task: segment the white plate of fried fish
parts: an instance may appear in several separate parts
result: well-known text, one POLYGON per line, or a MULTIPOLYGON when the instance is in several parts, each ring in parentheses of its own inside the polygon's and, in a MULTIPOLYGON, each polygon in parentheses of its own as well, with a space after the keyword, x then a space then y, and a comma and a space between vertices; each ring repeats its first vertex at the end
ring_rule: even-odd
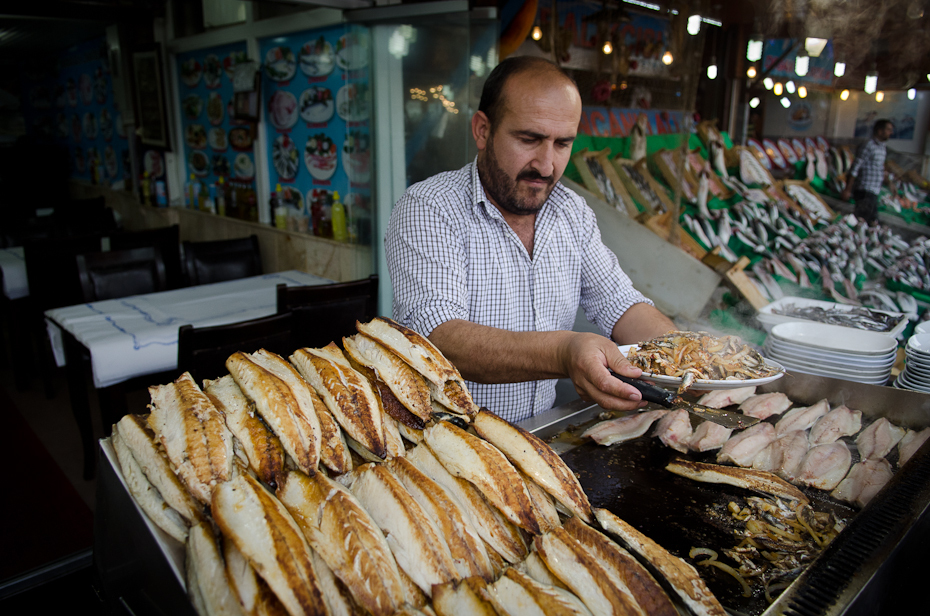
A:
MULTIPOLYGON (((778 372, 765 377, 746 379, 735 378, 719 379, 696 379, 688 389, 695 391, 724 390, 763 385, 781 378, 785 372, 785 368, 780 363, 765 357, 765 365, 778 372)), ((668 376, 644 371, 641 378, 645 379, 666 387, 678 387, 682 382, 682 376, 668 376)), ((626 358, 629 351, 640 346, 638 345, 623 345, 618 347, 626 358)))

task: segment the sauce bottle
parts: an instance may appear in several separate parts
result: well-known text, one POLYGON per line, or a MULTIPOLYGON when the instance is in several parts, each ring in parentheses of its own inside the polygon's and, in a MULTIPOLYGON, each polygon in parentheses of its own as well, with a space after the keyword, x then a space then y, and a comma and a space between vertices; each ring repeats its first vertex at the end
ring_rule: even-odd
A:
POLYGON ((226 216, 226 200, 225 191, 226 189, 223 176, 220 176, 217 183, 216 202, 217 213, 221 216, 226 216))
POLYGON ((332 205, 331 215, 332 217, 332 227, 333 239, 344 242, 348 239, 345 208, 339 197, 338 191, 334 191, 333 196, 334 201, 332 205))

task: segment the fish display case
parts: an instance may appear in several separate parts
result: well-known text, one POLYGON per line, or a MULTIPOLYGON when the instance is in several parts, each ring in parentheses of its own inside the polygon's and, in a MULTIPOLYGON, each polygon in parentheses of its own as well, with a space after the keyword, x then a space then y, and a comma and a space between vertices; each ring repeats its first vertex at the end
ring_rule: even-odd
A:
MULTIPOLYGON (((723 606, 732 614, 852 614, 904 612, 919 600, 922 567, 914 565, 925 562, 924 548, 930 535, 930 443, 926 443, 894 475, 893 479, 861 510, 831 498, 826 491, 802 487, 815 510, 829 512, 848 522, 845 529, 812 561, 770 605, 759 591, 746 598, 735 578, 711 567, 699 567, 700 573, 723 606)), ((749 491, 731 486, 695 482, 664 470, 668 462, 681 455, 648 435, 607 447, 579 437, 583 430, 609 415, 600 406, 578 400, 517 424, 548 442, 575 472, 593 506, 610 510, 673 553, 692 562, 687 556, 694 546, 722 551, 736 545, 732 532, 714 523, 712 512, 726 509, 727 504, 753 494, 749 491)), ((883 417, 900 426, 918 430, 930 426, 930 397, 920 393, 803 374, 792 374, 759 388, 759 393, 784 392, 798 405, 809 405, 826 398, 832 406, 844 404, 863 412, 863 423, 883 417)), ((688 458, 712 462, 716 452, 686 454, 688 458)))

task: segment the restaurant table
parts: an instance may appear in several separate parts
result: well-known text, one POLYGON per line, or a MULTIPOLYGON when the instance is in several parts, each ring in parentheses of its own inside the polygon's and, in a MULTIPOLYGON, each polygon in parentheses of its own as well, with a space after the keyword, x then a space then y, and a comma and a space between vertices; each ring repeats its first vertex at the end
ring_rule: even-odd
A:
POLYGON ((332 280, 294 270, 229 281, 52 309, 45 312, 49 335, 57 364, 66 368, 72 410, 78 425, 84 447, 84 477, 93 477, 95 462, 87 386, 84 377, 85 364, 89 361, 94 387, 99 391, 132 379, 177 369, 178 328, 184 325, 203 327, 228 324, 273 315, 276 311, 276 286, 282 283, 292 286, 328 285, 332 280))

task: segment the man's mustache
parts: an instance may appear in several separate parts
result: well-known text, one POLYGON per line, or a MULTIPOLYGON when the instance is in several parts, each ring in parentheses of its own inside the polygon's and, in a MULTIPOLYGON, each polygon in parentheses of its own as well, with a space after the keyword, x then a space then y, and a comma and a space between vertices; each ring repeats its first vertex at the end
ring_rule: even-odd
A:
POLYGON ((528 170, 520 173, 517 177, 517 180, 527 180, 532 181, 541 180, 551 184, 554 180, 554 176, 543 176, 537 172, 532 170, 528 170))

